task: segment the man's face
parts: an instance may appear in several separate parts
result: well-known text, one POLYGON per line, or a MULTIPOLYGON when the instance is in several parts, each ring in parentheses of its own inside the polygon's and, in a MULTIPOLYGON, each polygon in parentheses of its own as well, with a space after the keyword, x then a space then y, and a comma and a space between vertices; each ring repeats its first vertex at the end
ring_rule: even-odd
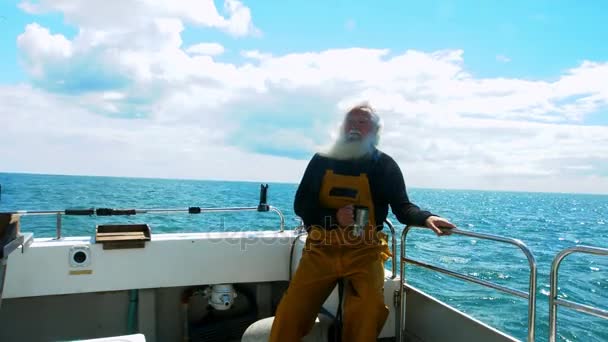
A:
POLYGON ((355 110, 347 115, 344 126, 344 133, 346 138, 351 141, 356 140, 360 140, 364 139, 371 133, 373 129, 373 125, 370 113, 363 110, 355 110))

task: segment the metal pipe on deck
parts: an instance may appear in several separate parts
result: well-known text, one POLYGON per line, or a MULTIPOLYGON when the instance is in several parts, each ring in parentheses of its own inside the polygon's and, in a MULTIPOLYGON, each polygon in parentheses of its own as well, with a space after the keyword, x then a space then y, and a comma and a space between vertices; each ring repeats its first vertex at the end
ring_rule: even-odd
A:
POLYGON ((280 233, 284 232, 285 226, 285 219, 281 210, 273 206, 267 206, 265 210, 260 210, 260 207, 233 207, 203 208, 199 207, 179 208, 140 209, 124 209, 102 208, 51 210, 20 210, 4 213, 22 216, 47 216, 56 215, 56 239, 61 239, 62 235, 62 215, 73 216, 127 216, 141 214, 170 214, 183 213, 196 214, 218 212, 256 211, 272 211, 278 215, 280 220, 280 233))

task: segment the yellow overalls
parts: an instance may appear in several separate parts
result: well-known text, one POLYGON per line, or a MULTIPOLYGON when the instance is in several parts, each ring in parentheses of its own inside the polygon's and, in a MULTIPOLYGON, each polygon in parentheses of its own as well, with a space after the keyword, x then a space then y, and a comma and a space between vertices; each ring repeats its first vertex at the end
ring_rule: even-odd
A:
POLYGON ((386 234, 377 231, 371 194, 367 175, 363 173, 358 176, 348 176, 336 174, 331 170, 327 170, 323 179, 319 199, 322 206, 337 209, 346 205, 363 206, 369 208, 369 222, 362 237, 357 238, 352 233, 352 227, 327 230, 321 227, 313 226, 309 231, 301 260, 294 276, 278 307, 271 332, 270 341, 283 342, 298 341, 310 331, 323 303, 335 287, 340 278, 349 280, 345 288, 342 341, 375 341, 383 326, 388 314, 388 309, 384 303, 383 287, 384 283, 384 263, 391 255, 388 247, 386 234), (338 189, 350 189, 354 196, 340 196, 338 189))

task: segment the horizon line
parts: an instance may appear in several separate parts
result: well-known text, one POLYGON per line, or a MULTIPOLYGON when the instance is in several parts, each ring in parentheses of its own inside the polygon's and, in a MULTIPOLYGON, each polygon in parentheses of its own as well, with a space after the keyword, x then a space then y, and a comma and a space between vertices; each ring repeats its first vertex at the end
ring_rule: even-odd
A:
MULTIPOLYGON (((277 181, 264 181, 240 179, 241 180, 227 179, 205 178, 190 178, 186 177, 182 178, 170 177, 146 176, 127 176, 103 175, 56 173, 49 173, 22 171, 0 171, 0 175, 3 174, 29 175, 48 176, 83 177, 108 178, 142 179, 147 180, 164 180, 187 181, 216 182, 250 183, 267 184, 294 185, 298 186, 299 182, 277 181)), ((548 191, 515 190, 513 189, 485 189, 463 188, 449 188, 431 187, 409 186, 405 186, 409 189, 444 191, 466 191, 489 192, 522 193, 547 194, 582 195, 608 196, 608 193, 578 192, 548 191)))

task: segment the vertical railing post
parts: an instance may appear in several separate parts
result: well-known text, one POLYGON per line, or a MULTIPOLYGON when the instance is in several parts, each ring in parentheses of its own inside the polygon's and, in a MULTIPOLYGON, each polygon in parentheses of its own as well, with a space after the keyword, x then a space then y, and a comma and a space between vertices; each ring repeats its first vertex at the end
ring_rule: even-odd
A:
POLYGON ((62 221, 62 214, 59 212, 57 212, 56 217, 56 238, 57 240, 61 239, 62 221))
POLYGON ((567 248, 559 252, 554 258, 551 266, 550 277, 549 313, 549 342, 556 342, 557 326, 557 313, 558 305, 563 305, 579 312, 590 314, 601 318, 608 319, 608 310, 604 310, 589 306, 565 300, 560 300, 557 293, 558 287, 558 278, 559 268, 561 263, 565 257, 573 253, 580 253, 604 256, 608 256, 608 249, 580 245, 567 248))

